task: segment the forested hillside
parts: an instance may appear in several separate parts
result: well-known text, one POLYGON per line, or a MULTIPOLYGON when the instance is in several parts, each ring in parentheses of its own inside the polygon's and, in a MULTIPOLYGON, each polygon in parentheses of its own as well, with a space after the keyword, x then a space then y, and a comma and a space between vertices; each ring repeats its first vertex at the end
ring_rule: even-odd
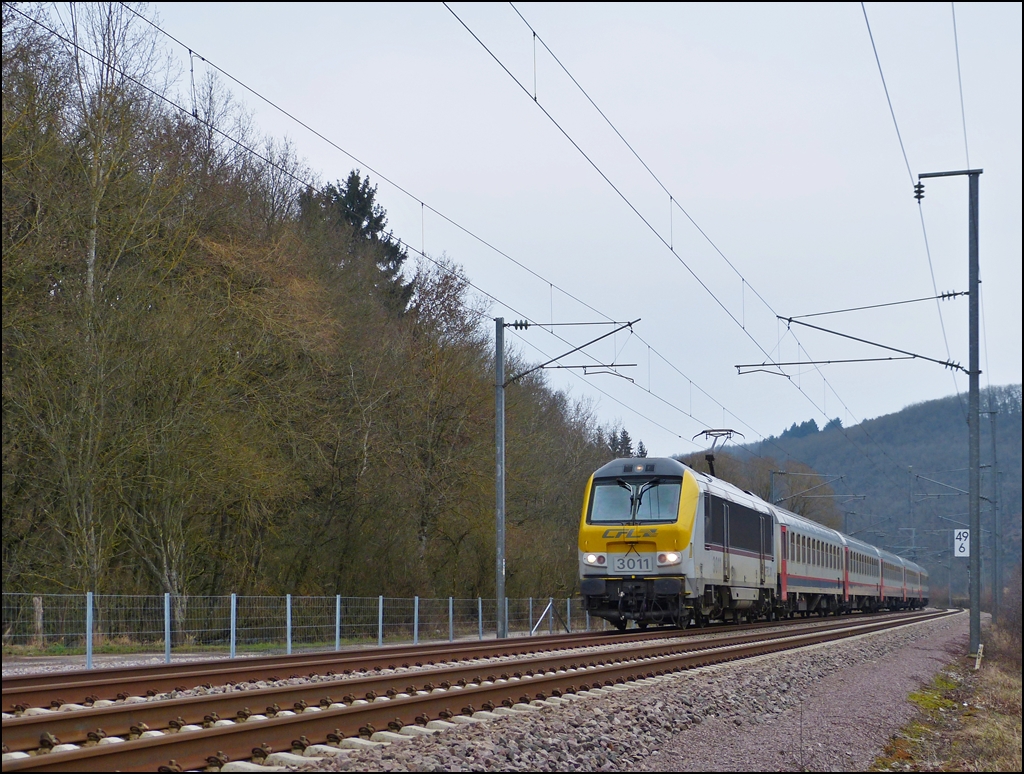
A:
MULTIPOLYGON (((194 594, 259 593, 488 596, 494 585, 494 427, 493 324, 453 261, 413 261, 389 227, 372 182, 355 171, 323 186, 283 141, 261 136, 217 80, 200 82, 187 100, 174 91, 150 29, 119 4, 74 4, 61 20, 46 6, 3 3, 3 448, 3 590, 194 594), (188 102, 180 111, 162 97, 188 102)), ((591 471, 614 455, 604 439, 619 439, 619 428, 598 428, 586 404, 550 390, 539 372, 507 389, 508 594, 564 594, 576 584, 575 536, 583 484, 591 471)), ((513 374, 525 365, 512 353, 506 368, 513 374)))
MULTIPOLYGON (((837 495, 855 495, 864 499, 835 497, 836 509, 850 530, 908 556, 917 556, 943 584, 950 562, 951 529, 968 522, 968 430, 966 418, 967 394, 911 405, 901 411, 845 428, 835 419, 820 431, 813 420, 794 425, 782 435, 745 448, 758 455, 756 465, 794 472, 796 460, 818 472, 845 477, 831 486, 837 495)), ((995 411, 996 463, 1001 474, 999 492, 1000 528, 997 540, 992 540, 993 514, 992 424, 990 415, 982 413, 981 427, 982 497, 983 542, 983 576, 988 586, 993 545, 998 546, 1007 571, 1021 562, 1021 491, 1022 429, 1021 384, 981 390, 981 411, 995 411)), ((811 479, 790 475, 775 476, 780 498, 812 485, 811 479)), ((953 564, 954 593, 966 587, 966 560, 953 564)), ((749 454, 737 455, 749 466, 749 454)))

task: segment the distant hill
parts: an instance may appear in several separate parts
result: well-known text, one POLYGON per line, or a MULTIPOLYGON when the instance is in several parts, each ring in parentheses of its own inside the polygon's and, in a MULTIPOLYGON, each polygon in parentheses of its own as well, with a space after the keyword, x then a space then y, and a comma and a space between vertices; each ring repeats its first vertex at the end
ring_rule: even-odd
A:
MULTIPOLYGON (((951 529, 968 521, 968 478, 968 428, 966 418, 967 394, 910 405, 900 411, 845 428, 835 419, 820 430, 814 420, 794 425, 779 436, 744 447, 754 454, 774 459, 778 470, 785 470, 787 461, 804 463, 815 471, 846 476, 831 486, 837 495, 863 495, 865 499, 836 498, 848 530, 908 557, 915 556, 932 570, 933 579, 943 586, 950 563, 951 529)), ((981 411, 995 410, 996 457, 1001 479, 999 546, 1006 570, 1021 561, 1021 519, 1022 419, 1020 384, 982 390, 981 411)), ((989 415, 981 414, 981 465, 992 465, 992 426, 989 415)), ((983 595, 990 586, 992 534, 983 533, 983 595)), ((808 480, 776 475, 778 497, 807 487, 808 480)), ((966 560, 953 563, 953 595, 966 589, 966 560)), ((992 498, 992 468, 982 468, 982 497, 992 498)), ((993 515, 991 502, 982 501, 982 530, 992 530, 993 515)))

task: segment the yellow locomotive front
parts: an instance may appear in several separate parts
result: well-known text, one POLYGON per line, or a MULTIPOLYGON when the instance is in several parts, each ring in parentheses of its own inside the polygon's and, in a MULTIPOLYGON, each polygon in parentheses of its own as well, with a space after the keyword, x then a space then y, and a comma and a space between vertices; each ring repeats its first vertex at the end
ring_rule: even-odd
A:
POLYGON ((687 579, 693 577, 692 542, 700 489, 692 472, 676 460, 665 458, 633 458, 616 460, 602 467, 590 477, 585 492, 578 544, 582 595, 588 612, 608 620, 622 630, 633 619, 641 629, 652 623, 682 625, 689 619, 687 579))

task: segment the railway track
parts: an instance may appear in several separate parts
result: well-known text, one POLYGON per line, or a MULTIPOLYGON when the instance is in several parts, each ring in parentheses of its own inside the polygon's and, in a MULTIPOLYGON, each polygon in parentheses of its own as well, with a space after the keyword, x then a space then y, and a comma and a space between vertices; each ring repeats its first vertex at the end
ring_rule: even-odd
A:
POLYGON ((417 646, 407 645, 327 653, 319 653, 141 666, 104 670, 85 670, 4 677, 2 683, 2 704, 4 712, 19 712, 32 707, 50 707, 51 702, 89 704, 105 700, 116 700, 120 696, 143 696, 207 684, 220 685, 253 681, 277 681, 284 677, 355 674, 388 669, 432 666, 438 663, 481 658, 511 657, 565 647, 601 647, 616 643, 648 640, 685 634, 675 630, 652 630, 624 635, 598 632, 474 642, 448 642, 417 646))
POLYGON ((257 681, 278 681, 282 677, 349 675, 387 669, 430 667, 440 663, 479 658, 509 658, 563 648, 602 647, 667 638, 687 637, 801 624, 802 620, 792 620, 685 630, 659 629, 623 633, 595 632, 498 640, 443 642, 424 645, 405 645, 327 653, 323 652, 226 660, 215 660, 173 664, 159 664, 97 670, 82 670, 3 677, 0 704, 6 713, 20 713, 30 708, 49 708, 54 704, 92 705, 134 696, 145 697, 206 684, 219 685, 257 681))
MULTIPOLYGON (((413 735, 434 733, 452 724, 479 721, 504 713, 527 712, 539 705, 557 703, 633 681, 655 679, 680 670, 868 633, 944 615, 934 612, 910 615, 832 619, 765 632, 754 626, 719 629, 713 640, 650 632, 631 636, 547 637, 525 642, 507 641, 469 646, 461 662, 449 642, 441 649, 395 649, 388 653, 362 653, 363 663, 347 678, 156 701, 119 702, 108 706, 7 718, 3 722, 4 750, 25 756, 4 762, 3 771, 155 770, 162 764, 167 769, 221 767, 228 761, 249 760, 280 762, 271 750, 337 754, 337 748, 402 741, 413 735), (365 663, 383 663, 396 667, 403 655, 424 659, 427 651, 445 662, 429 670, 371 674, 365 663), (497 654, 522 656, 513 662, 492 664, 464 660, 497 654), (620 647, 607 652, 585 651, 611 643, 620 647)), ((90 690, 87 681, 68 681, 62 689, 90 690)), ((158 679, 184 679, 181 672, 158 679)), ((150 680, 159 672, 148 666, 150 680)), ((281 662, 259 668, 281 668, 281 662)))

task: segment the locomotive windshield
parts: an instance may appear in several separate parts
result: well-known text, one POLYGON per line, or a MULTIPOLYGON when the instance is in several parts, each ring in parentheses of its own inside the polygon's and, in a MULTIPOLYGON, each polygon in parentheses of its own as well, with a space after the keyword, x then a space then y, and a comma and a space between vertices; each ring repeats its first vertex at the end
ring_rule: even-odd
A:
POLYGON ((677 519, 682 478, 629 479, 596 479, 593 484, 588 519, 589 523, 664 522, 673 522, 677 519))

